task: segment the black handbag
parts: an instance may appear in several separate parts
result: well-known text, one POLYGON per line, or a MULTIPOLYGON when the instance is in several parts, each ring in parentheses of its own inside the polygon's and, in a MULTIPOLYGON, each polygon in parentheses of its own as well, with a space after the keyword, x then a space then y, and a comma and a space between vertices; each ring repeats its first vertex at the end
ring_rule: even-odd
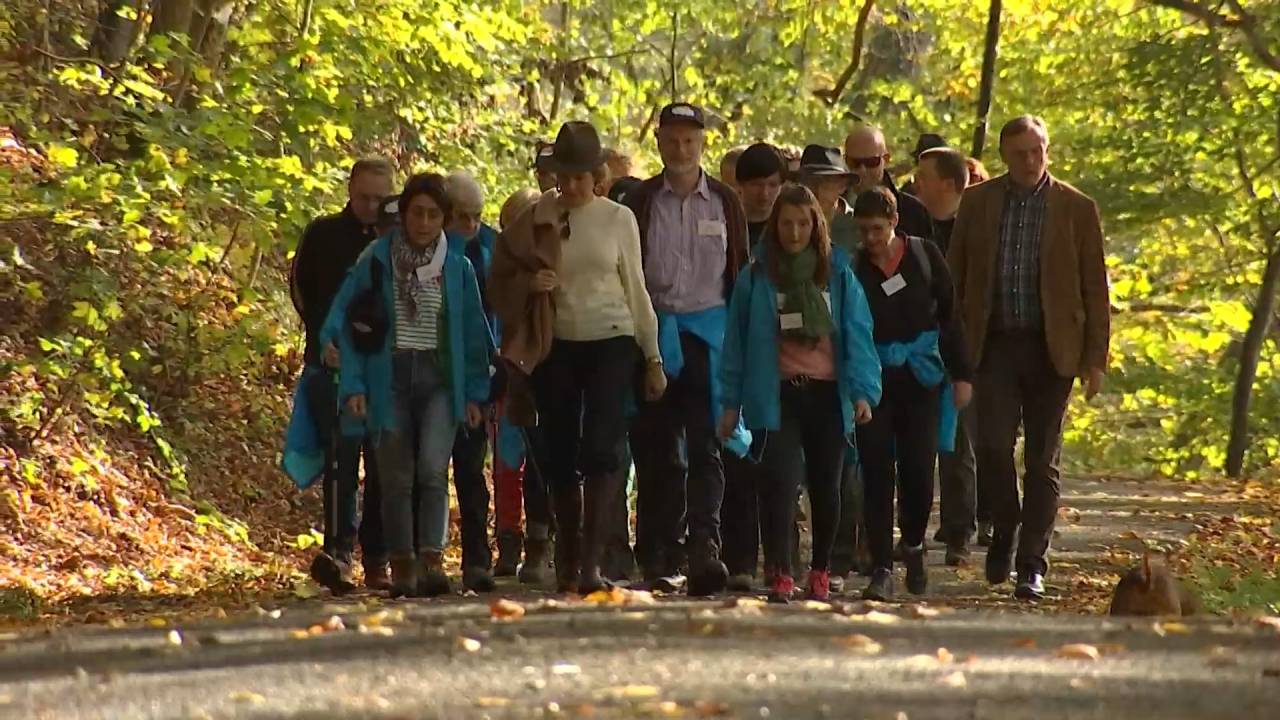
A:
POLYGON ((347 317, 348 328, 356 351, 368 355, 375 354, 381 351, 385 343, 390 323, 389 315, 383 299, 382 287, 384 270, 381 262, 376 258, 372 258, 370 267, 371 279, 371 286, 353 299, 348 308, 347 317))

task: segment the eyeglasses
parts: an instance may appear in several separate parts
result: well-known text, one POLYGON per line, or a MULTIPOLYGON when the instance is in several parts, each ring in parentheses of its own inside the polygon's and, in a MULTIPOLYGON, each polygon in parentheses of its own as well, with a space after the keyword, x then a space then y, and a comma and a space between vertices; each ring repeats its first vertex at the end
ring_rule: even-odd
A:
POLYGON ((561 239, 565 240, 569 239, 571 233, 571 229, 569 221, 570 217, 569 211, 566 210, 561 213, 560 220, 561 224, 560 235, 561 239))
POLYGON ((854 157, 847 158, 848 165, 852 168, 873 168, 881 164, 884 160, 884 156, 871 156, 873 157, 853 158, 854 157))

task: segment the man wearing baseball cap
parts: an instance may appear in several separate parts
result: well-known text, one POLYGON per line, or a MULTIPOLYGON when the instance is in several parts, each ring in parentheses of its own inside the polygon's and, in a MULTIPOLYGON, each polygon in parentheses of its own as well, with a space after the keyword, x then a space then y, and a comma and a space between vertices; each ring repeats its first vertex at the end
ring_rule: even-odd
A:
POLYGON ((682 584, 683 554, 687 553, 689 595, 710 595, 724 590, 729 574, 721 558, 720 512, 726 485, 715 421, 719 413, 717 366, 725 330, 727 300, 738 270, 748 259, 746 218, 736 191, 708 175, 701 167, 706 123, 702 108, 680 101, 661 109, 656 139, 665 169, 627 194, 626 203, 634 213, 639 226, 646 284, 658 316, 661 359, 670 382, 667 392, 658 402, 643 403, 632 425, 631 439, 638 479, 637 554, 647 582, 655 589, 671 592, 682 584), (686 522, 688 537, 683 553, 680 542, 686 522))

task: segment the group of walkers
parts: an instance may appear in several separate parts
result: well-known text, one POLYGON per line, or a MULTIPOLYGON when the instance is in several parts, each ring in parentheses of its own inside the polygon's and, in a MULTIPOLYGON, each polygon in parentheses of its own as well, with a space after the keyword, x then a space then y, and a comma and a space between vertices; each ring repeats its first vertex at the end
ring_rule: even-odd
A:
POLYGON ((1109 305, 1101 226, 1095 202, 1048 173, 1049 132, 1037 116, 1015 117, 999 133, 1007 174, 988 180, 981 165, 932 134, 920 137, 910 193, 894 185, 884 135, 872 126, 856 126, 840 148, 809 144, 798 157, 763 142, 729 152, 714 179, 702 168, 706 118, 696 105, 675 102, 661 110, 655 135, 664 170, 649 179, 630 177, 630 157, 604 146, 590 123, 569 122, 535 154, 536 185, 505 200, 496 230, 484 221, 485 193, 470 173, 415 175, 393 196, 391 164, 363 159, 352 168, 347 208, 308 227, 295 257, 292 289, 307 332, 306 361, 283 461, 300 485, 324 477, 325 546, 311 574, 337 593, 354 588, 353 554, 359 540, 366 586, 398 596, 435 596, 452 590, 442 555, 448 540, 450 464, 460 513, 463 587, 485 593, 504 574, 536 586, 553 577, 558 591, 590 593, 623 579, 694 597, 766 587, 771 600, 785 602, 806 573, 805 596, 825 601, 856 571, 870 576, 861 595, 882 601, 894 597, 894 562, 904 565, 908 593, 927 593, 926 534, 938 474, 946 564, 967 565, 973 539, 987 546, 986 578, 1004 584, 1016 569, 1016 598, 1041 598, 1060 489, 1058 459, 1069 392, 1078 376, 1090 397, 1100 389, 1109 349, 1109 305), (808 497, 811 557, 797 557, 800 490, 808 497), (484 466, 490 453, 498 559, 494 566, 489 540, 490 494, 484 466), (1013 457, 1020 425, 1025 433, 1022 492, 1013 457), (635 467, 634 547, 626 485, 635 467), (365 511, 357 510, 362 453, 365 511))

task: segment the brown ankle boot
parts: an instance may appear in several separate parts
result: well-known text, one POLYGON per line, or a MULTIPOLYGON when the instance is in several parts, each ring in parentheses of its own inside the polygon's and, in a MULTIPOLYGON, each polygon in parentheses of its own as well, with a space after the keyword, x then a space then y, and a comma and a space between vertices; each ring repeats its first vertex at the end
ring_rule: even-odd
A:
POLYGON ((443 568, 443 552, 438 550, 424 550, 419 552, 419 570, 417 591, 420 597, 434 597, 450 593, 451 587, 449 579, 443 568))
POLYGON ((392 586, 386 559, 373 558, 364 560, 363 564, 364 574, 364 586, 370 590, 381 591, 387 590, 392 586))
POLYGON ((390 559, 391 579, 389 590, 389 596, 393 598, 404 597, 412 597, 417 594, 417 571, 416 559, 411 555, 397 556, 393 555, 390 559))

